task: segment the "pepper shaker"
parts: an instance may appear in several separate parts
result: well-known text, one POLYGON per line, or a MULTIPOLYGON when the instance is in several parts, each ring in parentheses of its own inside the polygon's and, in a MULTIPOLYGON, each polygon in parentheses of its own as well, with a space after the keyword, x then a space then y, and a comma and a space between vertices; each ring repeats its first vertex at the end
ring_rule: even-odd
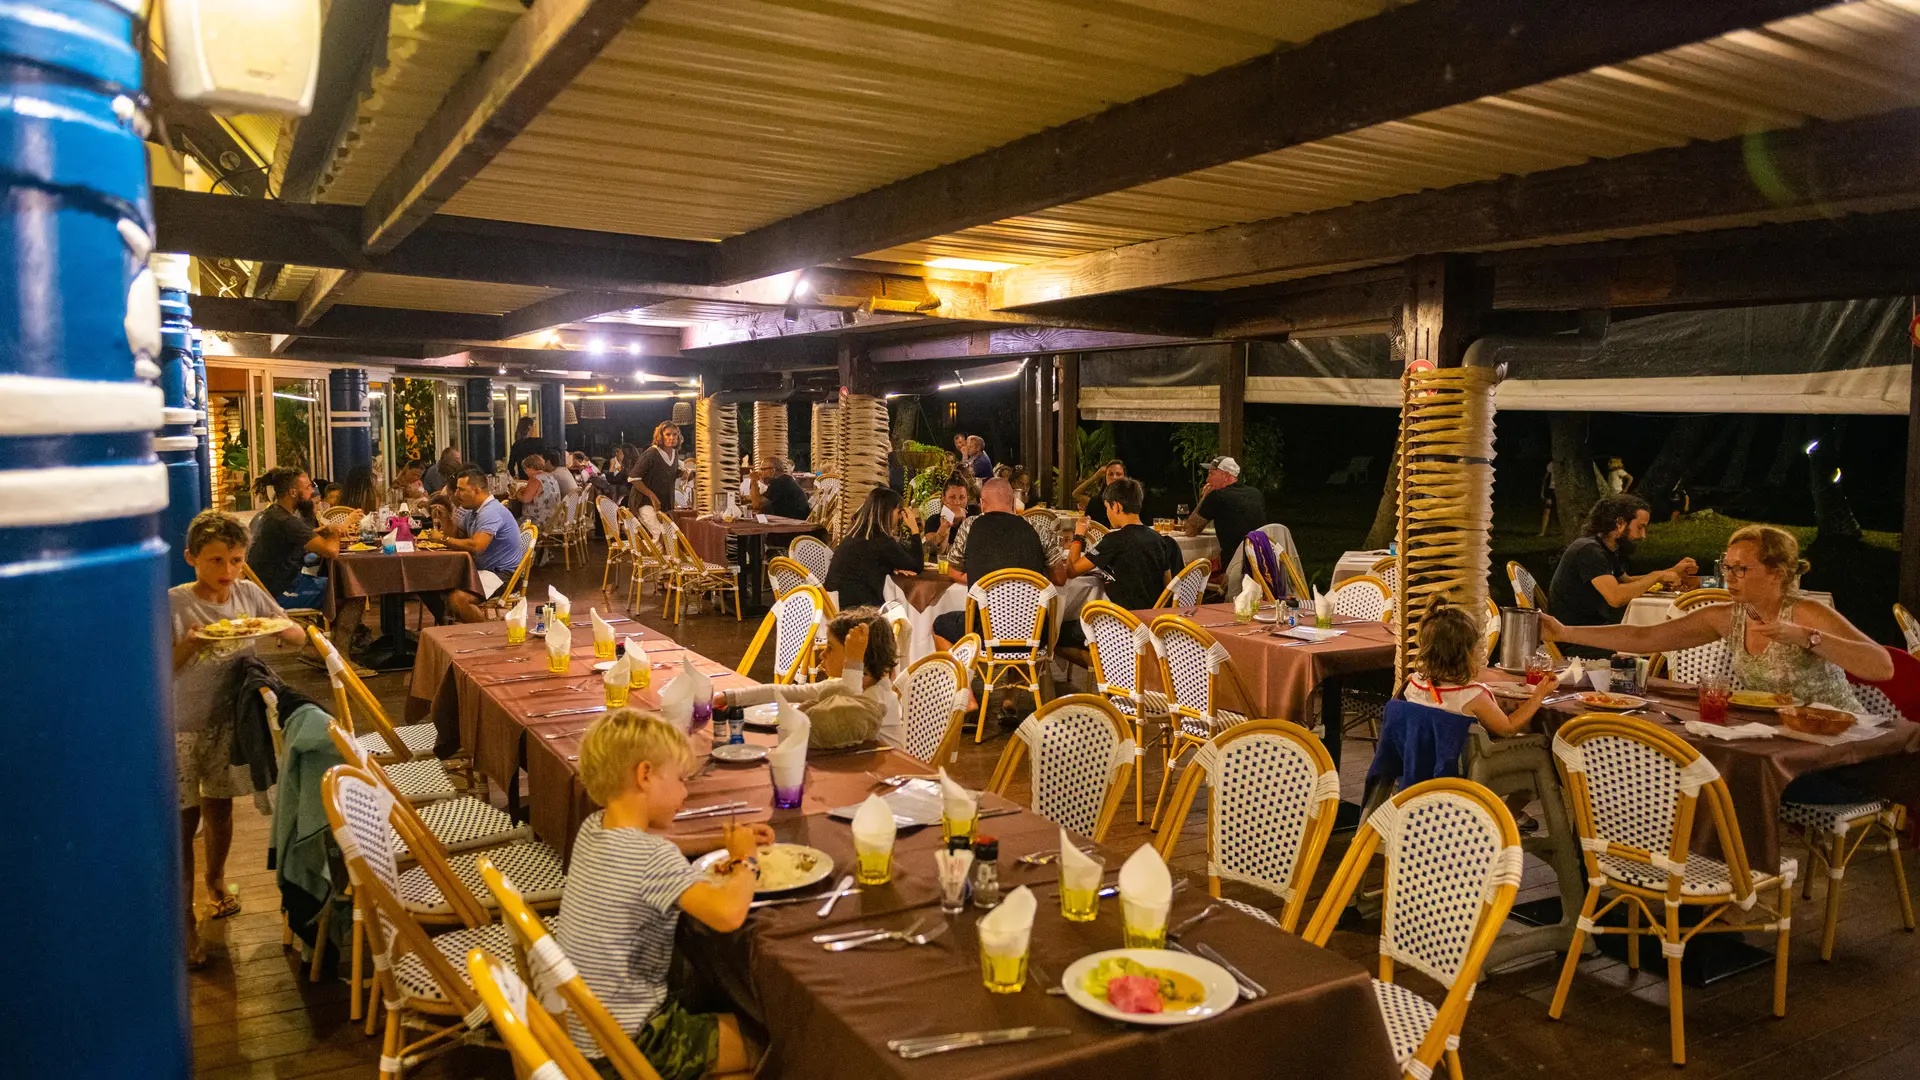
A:
POLYGON ((990 909, 997 906, 1001 899, 1001 893, 997 867, 998 844, 995 838, 987 836, 976 836, 973 842, 974 863, 973 867, 972 900, 974 906, 981 909, 990 909))

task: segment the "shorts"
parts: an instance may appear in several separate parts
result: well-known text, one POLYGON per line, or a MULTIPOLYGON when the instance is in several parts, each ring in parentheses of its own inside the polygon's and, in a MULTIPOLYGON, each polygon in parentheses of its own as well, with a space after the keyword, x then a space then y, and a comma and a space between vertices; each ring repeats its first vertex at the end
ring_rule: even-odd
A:
MULTIPOLYGON (((718 1062, 719 1044, 719 1014, 687 1012, 674 999, 668 998, 633 1038, 633 1042, 663 1080, 697 1080, 714 1069, 718 1062)), ((596 1058, 590 1062, 602 1076, 618 1080, 620 1075, 607 1058, 596 1058)))
POLYGON ((203 798, 230 799, 249 795, 253 789, 247 767, 231 765, 231 727, 175 733, 176 771, 179 809, 183 810, 197 808, 203 798))
POLYGON ((303 574, 295 575, 293 584, 277 598, 283 608, 315 608, 319 607, 325 595, 328 582, 327 577, 303 574))

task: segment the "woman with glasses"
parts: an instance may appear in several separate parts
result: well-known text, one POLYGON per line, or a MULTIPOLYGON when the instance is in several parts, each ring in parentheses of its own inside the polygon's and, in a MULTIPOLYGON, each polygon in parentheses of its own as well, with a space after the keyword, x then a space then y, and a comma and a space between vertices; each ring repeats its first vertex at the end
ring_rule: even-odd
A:
POLYGON ((1542 634, 1549 640, 1636 653, 1677 651, 1725 638, 1733 657, 1734 682, 1739 689, 1784 693, 1850 710, 1860 709, 1846 676, 1874 683, 1893 678, 1894 668, 1887 651, 1831 608, 1803 596, 1796 586, 1809 565, 1799 557, 1799 544, 1790 532, 1770 525, 1749 525, 1732 534, 1720 566, 1732 603, 1701 606, 1679 617, 1653 625, 1568 626, 1543 613, 1542 634))

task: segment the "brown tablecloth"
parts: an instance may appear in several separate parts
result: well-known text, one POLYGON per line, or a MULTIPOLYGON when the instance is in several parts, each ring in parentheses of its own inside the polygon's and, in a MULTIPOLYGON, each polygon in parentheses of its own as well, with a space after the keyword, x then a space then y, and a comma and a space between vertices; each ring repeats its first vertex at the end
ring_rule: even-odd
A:
POLYGON ((747 516, 728 523, 716 517, 696 518, 684 524, 683 528, 691 544, 702 559, 717 564, 727 564, 726 541, 729 536, 772 535, 785 535, 818 532, 823 527, 811 522, 770 515, 764 523, 747 516))
POLYGON ((330 560, 328 588, 324 604, 327 615, 332 617, 339 603, 348 598, 438 591, 459 588, 479 595, 484 592, 469 552, 441 550, 388 554, 377 552, 345 552, 330 560))
MULTIPOLYGON (((991 995, 981 985, 975 910, 950 919, 950 931, 931 945, 915 948, 877 947, 844 954, 826 954, 810 935, 845 925, 904 927, 917 918, 932 926, 943 918, 935 905, 932 858, 939 830, 926 828, 897 840, 894 882, 852 893, 836 907, 832 920, 817 919, 811 904, 765 909, 755 915, 752 974, 772 1035, 768 1074, 785 1078, 904 1077, 1162 1078, 1183 1075, 1271 1077, 1281 1061, 1287 1075, 1382 1080, 1397 1075, 1367 973, 1355 963, 1236 913, 1219 911, 1186 933, 1185 942, 1211 944, 1269 990, 1264 998, 1238 1002, 1218 1018, 1191 1025, 1155 1029, 1117 1024, 1085 1012, 1065 998, 1049 996, 1039 974, 1017 995, 991 995), (1023 1025, 1061 1026, 1074 1030, 1070 1036, 906 1061, 886 1049, 888 1039, 1023 1025)), ((1122 946, 1118 899, 1102 900, 1099 918, 1091 924, 1067 923, 1058 915, 1057 867, 1020 868, 1019 855, 1057 846, 1057 828, 1026 812, 980 826, 1001 840, 999 864, 1007 888, 1028 884, 1039 902, 1029 955, 1055 981, 1081 955, 1122 946)), ((809 816, 776 829, 784 839, 813 844, 843 860, 852 856, 846 825, 809 816)), ((1190 917, 1209 901, 1195 889, 1176 894, 1169 923, 1190 917)), ((1125 853, 1106 851, 1109 877, 1116 871, 1125 853)))
MULTIPOLYGON (((1266 625, 1235 623, 1231 603, 1198 606, 1191 620, 1209 631, 1228 653, 1255 700, 1252 705, 1265 718, 1283 718, 1311 728, 1319 719, 1308 715, 1310 694, 1328 677, 1392 670, 1394 651, 1393 631, 1383 623, 1335 617, 1335 627, 1347 633, 1326 643, 1291 645, 1285 643, 1295 639, 1273 636, 1266 625)), ((1167 607, 1134 612, 1144 621, 1181 610, 1167 607)), ((1148 675, 1157 687, 1157 676, 1148 675)))
POLYGON ((949 588, 958 584, 951 577, 934 570, 924 570, 916 573, 894 572, 891 578, 901 590, 908 604, 916 611, 926 611, 940 600, 949 588))
MULTIPOLYGON (((1920 726, 1897 718, 1876 738, 1830 746, 1785 737, 1731 741, 1693 736, 1680 725, 1699 718, 1694 690, 1657 679, 1644 695, 1658 707, 1629 714, 1652 721, 1696 747, 1726 780, 1750 865, 1767 872, 1778 867, 1780 854, 1779 811, 1785 786, 1798 776, 1825 771, 1836 781, 1871 795, 1905 803, 1920 802, 1920 761, 1911 756, 1920 752, 1920 726)), ((1592 711, 1571 699, 1548 707, 1547 729, 1551 732, 1563 720, 1592 711)), ((1758 722, 1777 725, 1777 718, 1771 711, 1728 707, 1728 724, 1758 722)), ((1709 851, 1712 838, 1711 820, 1702 814, 1693 839, 1698 850, 1709 851)), ((1486 681, 1516 681, 1512 675, 1492 669, 1482 675, 1486 681)))

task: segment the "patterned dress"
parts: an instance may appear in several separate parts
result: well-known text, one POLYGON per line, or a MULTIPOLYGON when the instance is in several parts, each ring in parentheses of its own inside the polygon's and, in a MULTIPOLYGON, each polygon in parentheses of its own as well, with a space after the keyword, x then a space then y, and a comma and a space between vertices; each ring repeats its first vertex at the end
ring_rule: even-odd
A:
POLYGON ((549 473, 534 473, 531 479, 537 485, 538 491, 524 505, 522 521, 539 526, 544 535, 554 524, 553 517, 562 497, 558 481, 549 473))
MULTIPOLYGON (((1734 684, 1742 689, 1791 694, 1810 702, 1819 702, 1847 710, 1860 711, 1862 707, 1853 692, 1843 669, 1806 649, 1771 640, 1766 649, 1757 654, 1748 652, 1746 604, 1733 604, 1727 641, 1733 660, 1734 684)), ((1782 601, 1777 619, 1786 621, 1800 598, 1789 593, 1782 601)))

